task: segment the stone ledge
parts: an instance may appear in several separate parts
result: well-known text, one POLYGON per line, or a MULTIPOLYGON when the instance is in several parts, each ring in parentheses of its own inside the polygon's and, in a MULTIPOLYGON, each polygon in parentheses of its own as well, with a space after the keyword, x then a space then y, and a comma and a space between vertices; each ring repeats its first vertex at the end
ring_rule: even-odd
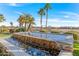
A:
POLYGON ((53 55, 54 53, 54 55, 58 55, 61 49, 60 45, 57 43, 56 42, 47 40, 40 38, 28 35, 24 36, 26 35, 16 34, 14 32, 13 37, 22 42, 26 44, 27 43, 29 43, 35 46, 41 47, 47 50, 53 55))

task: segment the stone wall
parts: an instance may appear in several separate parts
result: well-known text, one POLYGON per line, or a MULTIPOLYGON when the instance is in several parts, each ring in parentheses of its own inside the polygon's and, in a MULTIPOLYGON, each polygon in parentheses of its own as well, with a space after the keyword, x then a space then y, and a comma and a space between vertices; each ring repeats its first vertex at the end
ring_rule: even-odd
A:
POLYGON ((34 46, 36 46, 40 48, 44 48, 43 49, 48 51, 53 55, 58 55, 61 49, 59 44, 53 41, 49 41, 41 38, 35 37, 28 35, 23 35, 16 33, 18 34, 14 33, 13 36, 13 37, 22 42, 26 44, 26 43, 30 44, 34 46))

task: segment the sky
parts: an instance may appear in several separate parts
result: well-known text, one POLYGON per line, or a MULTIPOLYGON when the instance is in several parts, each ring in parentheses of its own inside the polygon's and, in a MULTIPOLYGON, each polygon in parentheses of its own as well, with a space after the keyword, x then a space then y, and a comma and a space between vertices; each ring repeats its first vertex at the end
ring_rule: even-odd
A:
MULTIPOLYGON (((48 17, 48 26, 52 26, 57 27, 64 26, 79 27, 79 4, 77 3, 51 3, 51 7, 53 7, 49 10, 48 17)), ((30 14, 34 17, 36 26, 40 26, 40 16, 38 14, 39 9, 44 7, 45 5, 45 3, 0 3, 0 14, 3 14, 6 20, 7 21, 1 22, 0 21, 0 26, 5 25, 6 26, 10 26, 10 22, 14 22, 13 23, 14 26, 18 26, 18 24, 17 20, 22 13, 30 14)), ((46 16, 43 16, 43 21, 42 19, 43 23, 43 26, 45 26, 46 22, 46 16)))

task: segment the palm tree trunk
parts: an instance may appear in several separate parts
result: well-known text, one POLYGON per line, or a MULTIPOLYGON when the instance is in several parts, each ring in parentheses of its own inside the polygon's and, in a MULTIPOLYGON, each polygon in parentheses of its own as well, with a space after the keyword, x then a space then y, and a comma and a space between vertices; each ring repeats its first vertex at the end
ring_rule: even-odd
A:
POLYGON ((41 14, 40 24, 41 26, 40 31, 42 31, 42 16, 41 14))
POLYGON ((21 27, 23 27, 23 24, 21 24, 21 27))
POLYGON ((21 23, 19 23, 19 27, 21 27, 21 23))
POLYGON ((30 23, 27 29, 27 31, 29 31, 31 24, 32 23, 30 23))
POLYGON ((26 22, 25 24, 25 32, 26 30, 26 22))
POLYGON ((46 10, 46 29, 47 31, 47 27, 48 23, 47 25, 48 21, 48 10, 46 10))

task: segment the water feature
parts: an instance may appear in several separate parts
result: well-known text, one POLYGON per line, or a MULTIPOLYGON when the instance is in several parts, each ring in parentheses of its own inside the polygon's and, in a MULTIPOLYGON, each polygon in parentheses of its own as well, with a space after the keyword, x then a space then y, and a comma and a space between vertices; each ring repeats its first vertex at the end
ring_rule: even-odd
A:
MULTIPOLYGON (((73 41, 73 36, 72 35, 58 34, 53 34, 49 33, 45 34, 47 33, 35 32, 28 33, 26 32, 22 32, 17 34, 24 35, 29 35, 34 37, 43 38, 47 40, 60 42, 67 43, 72 45, 73 41)), ((27 44, 25 44, 21 42, 14 38, 10 38, 8 39, 4 39, 14 45, 16 48, 18 47, 24 51, 26 53, 33 56, 50 56, 51 55, 48 51, 42 50, 39 49, 34 47, 27 44)), ((15 49, 14 48, 14 50, 15 50, 15 49)), ((18 50, 18 49, 17 48, 17 50, 18 50)), ((18 52, 17 51, 17 53, 18 53, 18 52)))
POLYGON ((29 34, 26 32, 22 32, 18 34, 25 35, 31 35, 32 36, 41 38, 46 39, 52 41, 62 42, 65 43, 69 44, 73 44, 73 35, 67 34, 60 34, 48 33, 36 32, 30 32, 29 34))
MULTIPOLYGON (((23 44, 25 43, 20 42, 14 38, 10 38, 8 39, 4 39, 7 41, 16 46, 16 49, 18 47, 24 51, 24 52, 33 56, 47 56, 45 55, 50 56, 50 53, 47 51, 41 50, 33 47, 29 45, 23 44)), ((14 48, 14 50, 15 50, 15 49, 14 48)), ((18 53, 18 52, 17 51, 17 53, 18 53)))

